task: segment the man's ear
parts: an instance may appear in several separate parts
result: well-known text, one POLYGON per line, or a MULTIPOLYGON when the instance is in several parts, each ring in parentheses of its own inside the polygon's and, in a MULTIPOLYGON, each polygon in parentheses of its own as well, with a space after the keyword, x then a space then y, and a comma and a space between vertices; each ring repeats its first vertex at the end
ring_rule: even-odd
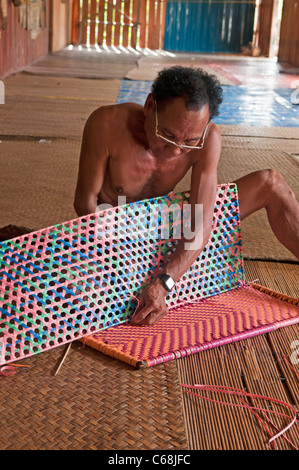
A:
POLYGON ((149 93, 146 99, 144 106, 144 116, 147 117, 150 111, 154 109, 155 107, 155 102, 154 95, 151 93, 149 93))

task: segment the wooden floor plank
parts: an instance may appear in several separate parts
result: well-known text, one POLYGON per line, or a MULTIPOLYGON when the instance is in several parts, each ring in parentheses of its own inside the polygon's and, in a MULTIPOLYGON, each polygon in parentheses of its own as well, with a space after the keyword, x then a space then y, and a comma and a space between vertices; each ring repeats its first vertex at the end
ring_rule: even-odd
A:
MULTIPOLYGON (((293 405, 292 401, 287 389, 284 387, 280 373, 267 340, 267 335, 263 335, 244 341, 234 344, 240 365, 243 372, 246 389, 249 393, 270 397, 293 405)), ((292 415, 287 407, 265 400, 251 400, 253 407, 255 402, 263 408, 272 410, 289 415, 292 415)), ((290 420, 272 415, 268 415, 279 430, 276 431, 271 424, 268 428, 272 436, 289 424, 290 420)), ((294 427, 285 435, 298 445, 299 441, 299 433, 298 426, 292 426, 294 427)), ((280 437, 277 441, 277 449, 284 450, 291 449, 290 444, 280 437)), ((269 437, 262 427, 259 427, 261 440, 267 450, 268 447, 267 443, 269 437)), ((268 416, 262 414, 261 417, 268 416)))
MULTIPOLYGON (((274 332, 268 335, 263 335, 237 343, 203 352, 177 361, 179 382, 193 385, 197 383, 230 386, 246 390, 250 393, 271 397, 294 405, 298 404, 298 378, 294 372, 283 359, 285 354, 290 359, 292 352, 291 345, 299 336, 299 328, 297 324, 274 332)), ((183 409, 188 441, 190 449, 203 450, 228 449, 267 450, 270 437, 255 417, 247 410, 210 403, 200 398, 189 395, 183 390, 183 409)), ((257 279, 261 284, 294 297, 298 294, 298 265, 278 262, 258 261, 245 261, 246 278, 252 281, 257 279)), ((299 447, 299 438, 298 429, 293 427, 286 435, 294 443, 299 447)), ((273 423, 281 429, 288 424, 289 420, 273 417, 273 423)), ((277 449, 292 449, 291 445, 282 438, 278 438, 277 449)), ((271 404, 273 410, 283 413, 289 414, 287 408, 276 404, 271 404)), ((266 408, 270 406, 267 400, 260 400, 258 405, 266 408)), ((227 401, 227 396, 218 394, 219 401, 227 401)), ((240 403, 233 397, 229 397, 231 403, 240 403)), ((275 434, 275 430, 270 424, 271 434, 275 434)), ((211 393, 204 395, 212 397, 211 393)))
MULTIPOLYGON (((245 409, 239 409, 212 403, 190 395, 183 390, 183 408, 186 424, 189 447, 196 450, 263 449, 262 445, 259 440, 255 428, 255 424, 249 412, 245 409)), ((224 385, 243 389, 240 371, 237 366, 236 353, 233 344, 184 358, 177 361, 179 380, 186 384, 224 385)), ((226 401, 227 397, 220 394, 213 394, 213 398, 226 401)), ((239 403, 235 397, 228 397, 232 403, 239 403)), ((202 393, 206 396, 212 398, 211 394, 202 393)))
POLYGON ((256 280, 256 282, 269 288, 295 298, 299 298, 299 263, 296 264, 273 261, 251 261, 245 260, 245 270, 246 278, 250 281, 256 280))
POLYGON ((298 326, 294 325, 284 329, 275 331, 269 335, 269 343, 272 349, 273 354, 277 362, 277 366, 281 373, 283 379, 295 406, 299 409, 299 332, 298 326))

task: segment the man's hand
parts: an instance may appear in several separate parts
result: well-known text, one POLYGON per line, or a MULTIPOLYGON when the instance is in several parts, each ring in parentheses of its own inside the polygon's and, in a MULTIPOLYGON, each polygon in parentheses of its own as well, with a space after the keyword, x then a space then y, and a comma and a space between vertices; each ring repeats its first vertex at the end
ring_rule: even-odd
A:
POLYGON ((159 280, 160 279, 154 279, 142 292, 138 298, 139 303, 137 308, 130 322, 131 325, 153 325, 159 321, 162 317, 168 313, 168 308, 167 310, 165 299, 167 292, 159 280))

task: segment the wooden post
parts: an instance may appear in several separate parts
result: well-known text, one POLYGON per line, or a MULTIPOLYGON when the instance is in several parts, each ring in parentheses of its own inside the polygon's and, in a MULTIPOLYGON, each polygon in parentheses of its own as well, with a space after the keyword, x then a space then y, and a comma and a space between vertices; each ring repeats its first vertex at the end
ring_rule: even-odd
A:
POLYGON ((79 0, 73 0, 72 15, 72 24, 71 43, 74 44, 78 44, 79 40, 78 34, 79 32, 79 0))
POLYGON ((140 4, 140 36, 139 45, 142 49, 143 48, 145 47, 146 31, 146 0, 142 0, 140 4))
POLYGON ((121 25, 118 23, 123 22, 123 15, 121 15, 121 0, 118 0, 115 6, 114 20, 116 24, 114 27, 114 40, 113 42, 114 46, 119 46, 120 44, 120 39, 121 25))
POLYGON ((137 46, 138 34, 139 29, 140 11, 140 0, 133 0, 133 11, 132 16, 133 20, 136 25, 132 28, 132 32, 130 45, 134 48, 138 47, 137 46))
POLYGON ((80 36, 79 40, 80 44, 86 44, 87 42, 87 26, 88 10, 89 4, 88 6, 89 1, 87 0, 83 0, 82 12, 81 17, 80 32, 80 36))
POLYGON ((155 2, 154 0, 150 0, 149 5, 149 13, 147 29, 148 29, 147 38, 147 47, 151 49, 155 49, 156 48, 155 39, 157 25, 156 23, 155 6, 155 2))
MULTIPOLYGON (((124 12, 126 16, 123 17, 125 23, 129 23, 129 19, 128 18, 130 15, 130 0, 126 0, 124 7, 124 12)), ((123 46, 126 47, 128 46, 129 27, 127 26, 126 25, 123 29, 123 46)))
POLYGON ((95 20, 96 22, 97 14, 97 7, 96 0, 90 0, 90 14, 89 14, 91 22, 90 25, 90 45, 94 45, 96 41, 95 35, 96 25, 95 20))
POLYGON ((107 22, 108 24, 106 26, 106 44, 107 46, 111 46, 112 42, 112 26, 113 10, 113 6, 112 1, 106 0, 107 12, 107 22))
POLYGON ((259 12, 258 25, 259 23, 259 37, 258 46, 260 47, 262 55, 269 56, 271 36, 271 32, 273 13, 273 6, 274 0, 261 0, 259 12))
POLYGON ((284 2, 282 16, 278 57, 278 62, 286 62, 297 67, 299 66, 299 30, 298 26, 299 16, 299 4, 297 0, 289 0, 284 2))
POLYGON ((105 31, 104 24, 104 18, 105 4, 105 0, 100 0, 99 5, 98 18, 99 20, 98 29, 97 44, 103 45, 104 31, 105 31))

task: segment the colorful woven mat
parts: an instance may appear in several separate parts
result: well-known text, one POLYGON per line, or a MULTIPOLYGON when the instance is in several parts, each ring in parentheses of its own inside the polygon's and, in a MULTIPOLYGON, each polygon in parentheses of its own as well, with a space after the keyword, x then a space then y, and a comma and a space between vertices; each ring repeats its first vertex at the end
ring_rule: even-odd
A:
MULTIPOLYGON (((179 193, 112 208, 0 243, 0 364, 17 360, 75 340, 115 325, 128 322, 136 307, 135 298, 140 291, 167 261, 188 223, 184 218, 185 204, 188 200, 188 193, 179 193)), ((200 256, 166 299, 169 308, 233 289, 241 285, 244 281, 239 209, 236 185, 226 184, 218 187, 213 224, 210 240, 200 256)))
MULTIPOLYGON (((273 89, 255 85, 248 86, 230 85, 222 85, 223 93, 223 102, 220 109, 220 115, 213 118, 213 122, 218 125, 237 125, 261 127, 261 126, 274 127, 299 127, 299 107, 293 104, 291 100, 292 94, 295 90, 287 86, 273 89), (269 106, 264 105, 266 99, 269 106), (250 113, 247 112, 250 108, 250 113)), ((133 101, 138 103, 144 105, 147 96, 151 91, 152 82, 137 80, 128 80, 124 79, 121 82, 117 99, 117 103, 121 103, 133 101)))
POLYGON ((166 316, 155 325, 143 327, 130 325, 129 323, 85 337, 82 342, 106 354, 129 364, 137 368, 148 367, 199 352, 208 349, 220 346, 261 334, 265 334, 278 328, 299 322, 299 300, 272 291, 256 284, 248 284, 227 292, 189 304, 171 309, 166 316))

